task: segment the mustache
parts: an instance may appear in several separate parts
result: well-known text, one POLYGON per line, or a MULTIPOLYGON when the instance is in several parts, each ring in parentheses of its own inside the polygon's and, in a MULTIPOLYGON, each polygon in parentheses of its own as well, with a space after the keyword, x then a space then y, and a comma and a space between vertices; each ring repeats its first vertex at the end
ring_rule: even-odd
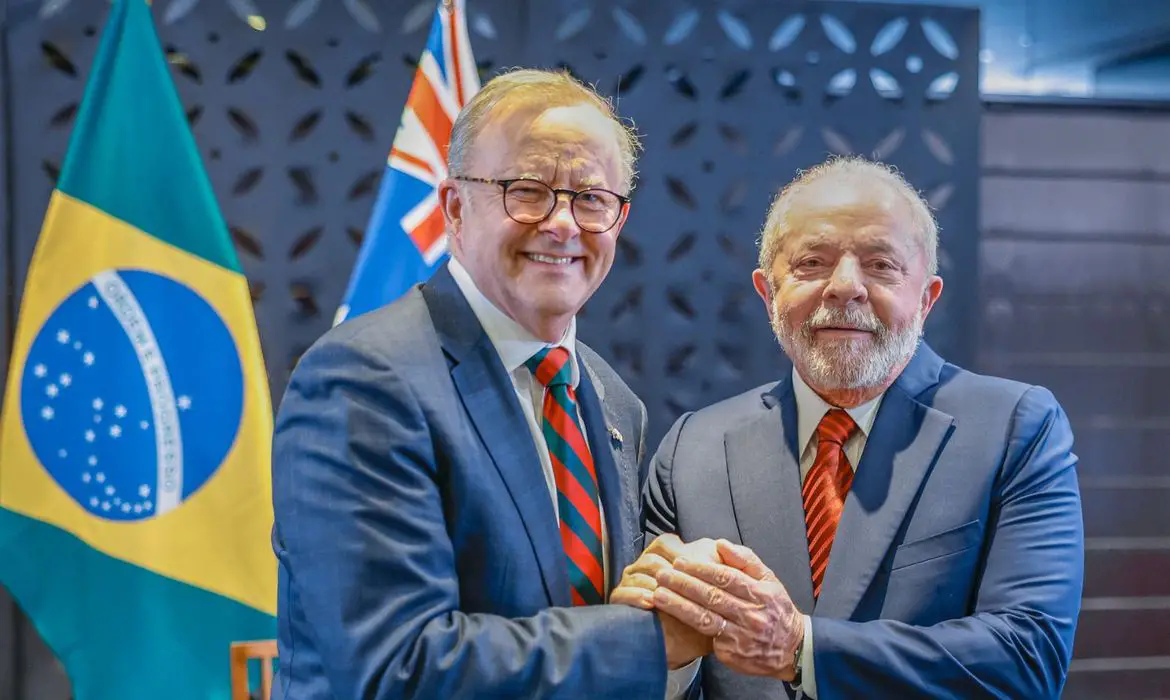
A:
POLYGON ((808 333, 825 328, 851 328, 881 335, 888 333, 888 328, 870 311, 857 307, 833 308, 821 306, 804 321, 802 330, 808 333))

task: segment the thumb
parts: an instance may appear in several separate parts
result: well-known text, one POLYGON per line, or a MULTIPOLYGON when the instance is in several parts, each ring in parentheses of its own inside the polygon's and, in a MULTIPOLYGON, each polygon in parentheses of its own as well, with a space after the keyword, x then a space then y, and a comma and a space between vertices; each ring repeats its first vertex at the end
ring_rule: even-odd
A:
POLYGON ((750 548, 735 544, 720 538, 717 542, 717 550, 724 563, 746 573, 753 578, 763 581, 779 581, 774 574, 759 558, 750 548))

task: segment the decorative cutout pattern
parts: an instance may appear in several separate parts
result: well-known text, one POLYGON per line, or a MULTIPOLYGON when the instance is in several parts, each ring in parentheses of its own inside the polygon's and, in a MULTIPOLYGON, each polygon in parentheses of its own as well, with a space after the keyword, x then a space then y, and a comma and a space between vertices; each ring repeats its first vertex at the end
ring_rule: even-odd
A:
POLYGON ((679 414, 777 378, 788 366, 771 334, 764 310, 748 281, 756 259, 756 240, 773 194, 799 170, 823 160, 830 153, 867 155, 897 165, 937 208, 942 233, 940 261, 948 292, 927 323, 931 345, 956 362, 970 362, 974 333, 977 238, 976 226, 978 101, 976 14, 966 10, 822 2, 796 13, 779 3, 643 3, 596 1, 568 6, 548 2, 529 5, 532 26, 561 27, 560 42, 534 42, 525 58, 528 65, 571 64, 575 75, 606 88, 636 67, 641 79, 621 86, 619 108, 647 137, 631 218, 621 238, 639 251, 637 263, 619 251, 614 269, 581 318, 581 335, 614 361, 650 407, 652 444, 679 414))
MULTIPOLYGON (((940 260, 948 290, 928 323, 928 340, 949 359, 970 363, 974 338, 977 234, 977 13, 969 10, 824 1, 792 11, 786 3, 686 2, 475 0, 468 11, 473 47, 484 80, 499 66, 561 66, 615 98, 620 112, 634 121, 646 144, 630 222, 621 236, 612 274, 582 314, 580 334, 615 365, 649 406, 653 446, 679 414, 774 379, 788 368, 750 284, 759 232, 771 197, 798 171, 834 153, 863 153, 893 162, 938 208, 942 234, 940 260)), ((298 355, 328 328, 353 266, 436 0, 155 0, 154 10, 173 75, 250 284, 274 393, 278 399, 298 355)), ((13 182, 18 259, 29 260, 77 110, 108 3, 34 0, 37 16, 9 24, 12 89, 21 108, 13 117, 15 171, 30 174, 13 182)))

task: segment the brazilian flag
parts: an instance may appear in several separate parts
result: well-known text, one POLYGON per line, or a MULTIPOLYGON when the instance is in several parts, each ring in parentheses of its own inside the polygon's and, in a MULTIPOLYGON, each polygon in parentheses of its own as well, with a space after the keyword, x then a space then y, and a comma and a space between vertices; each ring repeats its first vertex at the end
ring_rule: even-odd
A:
POLYGON ((229 645, 232 640, 265 639, 275 636, 276 565, 268 537, 272 523, 270 460, 272 417, 269 391, 247 285, 178 99, 145 0, 114 0, 64 162, 27 275, 0 422, 0 582, 7 587, 68 671, 77 700, 208 700, 229 697, 229 645))

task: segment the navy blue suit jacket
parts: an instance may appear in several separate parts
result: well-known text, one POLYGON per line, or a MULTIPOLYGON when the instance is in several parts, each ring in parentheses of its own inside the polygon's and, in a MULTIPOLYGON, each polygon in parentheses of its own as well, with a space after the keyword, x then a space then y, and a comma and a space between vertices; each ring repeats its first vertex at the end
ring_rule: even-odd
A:
MULTIPOLYGON (((819 599, 814 604, 801 493, 796 408, 790 377, 680 418, 668 433, 654 459, 645 494, 648 536, 677 531, 684 540, 719 536, 752 548, 786 587, 799 609, 812 616, 817 700, 845 698, 1003 698, 1037 700, 1059 697, 1070 661, 1083 581, 1083 527, 1070 424, 1055 398, 1043 388, 970 373, 945 362, 924 344, 882 400, 847 498, 819 599)), ((782 698, 789 689, 778 681, 740 676, 710 657, 701 664, 705 699, 782 698)))
MULTIPOLYGON (((566 564, 550 494, 527 422, 499 357, 446 267, 395 304, 335 327, 303 356, 291 379, 276 422, 273 459, 275 525, 272 539, 279 563, 279 689, 287 700, 499 698, 663 698, 666 674, 662 629, 653 613, 622 606, 571 607, 566 564)), ((646 417, 643 405, 611 369, 586 346, 578 344, 581 378, 577 393, 597 472, 608 531, 611 587, 641 551, 640 473, 646 417)))

